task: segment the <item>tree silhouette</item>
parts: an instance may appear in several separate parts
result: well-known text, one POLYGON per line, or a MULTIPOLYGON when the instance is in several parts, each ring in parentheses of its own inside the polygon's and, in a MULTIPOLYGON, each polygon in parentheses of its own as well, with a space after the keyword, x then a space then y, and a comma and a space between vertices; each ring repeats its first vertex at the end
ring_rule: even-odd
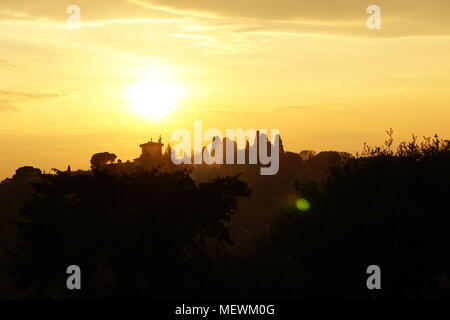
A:
POLYGON ((72 175, 64 173, 46 176, 45 181, 35 186, 36 194, 25 204, 22 213, 26 221, 17 224, 22 243, 14 255, 14 261, 8 270, 18 286, 31 289, 36 297, 59 298, 68 296, 93 297, 163 297, 195 291, 202 283, 198 262, 208 259, 205 254, 208 239, 224 242, 230 241, 226 224, 235 212, 238 197, 251 195, 247 186, 236 177, 218 178, 210 182, 197 185, 186 170, 165 174, 155 169, 151 171, 142 170, 131 174, 114 175, 104 171, 97 171, 91 174, 72 175), (81 293, 70 292, 65 288, 66 268, 71 264, 79 265, 83 273, 81 293))
POLYGON ((90 161, 91 165, 91 168, 94 170, 101 169, 105 167, 107 163, 112 163, 116 160, 117 156, 114 154, 108 152, 104 152, 102 153, 97 153, 92 156, 90 161))
POLYGON ((361 299, 450 297, 449 277, 450 273, 450 210, 448 199, 450 180, 450 141, 433 137, 419 143, 416 137, 393 148, 393 130, 387 130, 388 138, 382 146, 372 148, 366 144, 361 155, 354 157, 347 153, 322 152, 306 160, 296 153, 282 152, 280 160, 280 173, 275 176, 260 176, 259 167, 233 165, 215 166, 199 165, 188 171, 175 167, 147 170, 134 166, 132 172, 113 170, 114 165, 89 172, 60 172, 25 179, 28 169, 7 184, 13 187, 20 182, 35 182, 35 193, 22 209, 21 222, 16 222, 21 243, 14 252, 14 259, 6 270, 18 286, 41 298, 176 298, 199 297, 294 298, 354 298, 361 299), (82 291, 68 291, 65 286, 67 266, 77 264, 82 270, 82 291), (375 264, 382 268, 382 291, 369 291, 366 286, 367 267, 375 264), (253 243, 246 247, 231 248, 232 239, 239 239, 233 230, 242 230, 253 243), (261 236, 254 225, 265 226, 272 216, 266 213, 276 211, 283 205, 268 229, 261 236), (254 191, 251 199, 238 199, 251 194, 245 180, 254 191))
POLYGON ((396 151, 392 151, 392 131, 388 131, 390 138, 384 147, 371 148, 366 146, 363 156, 336 164, 323 184, 296 184, 298 198, 306 199, 310 204, 310 211, 303 212, 294 206, 283 211, 273 223, 263 242, 269 262, 277 259, 279 268, 289 275, 284 283, 278 283, 272 290, 283 296, 357 297, 361 298, 392 297, 448 297, 450 288, 444 280, 450 275, 450 219, 450 207, 448 201, 448 187, 450 183, 450 142, 441 140, 437 136, 418 145, 415 135, 410 142, 401 143, 396 151), (365 285, 367 267, 373 264, 379 265, 383 273, 382 292, 369 292, 365 285))

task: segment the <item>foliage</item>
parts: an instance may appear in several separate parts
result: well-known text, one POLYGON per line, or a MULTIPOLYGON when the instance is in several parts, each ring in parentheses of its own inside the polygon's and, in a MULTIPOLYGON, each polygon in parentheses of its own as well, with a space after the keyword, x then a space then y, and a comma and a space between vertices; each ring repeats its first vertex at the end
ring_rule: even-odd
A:
POLYGON ((112 163, 116 160, 117 156, 114 154, 108 152, 105 152, 101 153, 97 153, 92 156, 90 161, 92 170, 96 170, 99 169, 103 169, 107 163, 112 163))
POLYGON ((289 281, 279 285, 280 291, 276 296, 316 296, 373 298, 386 297, 438 297, 449 296, 450 256, 450 208, 448 200, 450 181, 450 144, 448 140, 441 140, 436 136, 419 144, 414 135, 412 141, 401 143, 396 151, 392 150, 392 129, 384 147, 371 148, 366 146, 361 156, 335 165, 326 181, 322 185, 297 183, 296 187, 299 198, 306 198, 311 204, 311 211, 301 212, 293 206, 280 214, 261 243, 267 248, 267 261, 277 259, 279 268, 288 274, 289 281), (366 287, 367 267, 374 264, 380 266, 382 271, 382 292, 369 292, 366 287))
POLYGON ((83 297, 163 297, 189 288, 193 290, 203 282, 195 277, 201 271, 194 268, 204 257, 205 244, 208 238, 224 242, 231 242, 225 223, 230 220, 235 211, 238 197, 250 194, 245 184, 236 177, 218 178, 211 182, 197 185, 186 170, 173 173, 162 173, 156 170, 150 171, 141 171, 131 174, 113 175, 105 171, 96 171, 91 174, 74 175, 60 172, 56 175, 47 175, 45 182, 35 185, 36 193, 25 205, 22 213, 27 221, 16 224, 23 243, 14 254, 15 260, 8 270, 19 287, 32 289, 36 297, 59 298, 72 295, 83 297), (70 293, 66 288, 66 268, 71 264, 79 265, 83 273, 82 293, 70 293))

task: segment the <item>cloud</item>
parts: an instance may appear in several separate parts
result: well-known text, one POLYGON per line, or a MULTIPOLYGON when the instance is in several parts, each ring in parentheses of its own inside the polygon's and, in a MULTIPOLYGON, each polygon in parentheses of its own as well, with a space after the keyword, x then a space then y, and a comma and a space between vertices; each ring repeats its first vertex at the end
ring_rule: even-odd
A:
POLYGON ((291 0, 248 0, 244 1, 238 0, 217 1, 203 0, 133 0, 134 2, 146 5, 151 8, 158 8, 168 10, 179 13, 197 13, 202 15, 265 19, 270 20, 286 20, 299 19, 322 20, 326 21, 335 20, 335 21, 353 19, 358 15, 358 8, 367 8, 368 5, 364 7, 364 1, 358 0, 341 0, 335 1, 317 0, 313 1, 291 0))
POLYGON ((0 90, 0 96, 11 98, 15 98, 23 100, 33 100, 49 98, 56 98, 66 96, 66 94, 56 93, 35 93, 19 91, 10 91, 0 90))
POLYGON ((239 113, 238 111, 222 110, 211 110, 201 111, 201 110, 195 113, 203 113, 220 114, 235 114, 239 113))
POLYGON ((198 12, 218 16, 240 17, 273 20, 297 20, 322 22, 343 21, 355 20, 359 19, 366 14, 366 10, 368 6, 375 4, 383 8, 387 16, 417 16, 421 15, 427 18, 433 17, 448 18, 448 14, 450 7, 450 2, 447 0, 431 0, 427 1, 417 0, 379 0, 375 1, 371 0, 316 0, 312 1, 308 0, 232 0, 222 1, 200 0, 132 0, 137 3, 146 4, 154 8, 168 8, 180 12, 198 12))
POLYGON ((0 112, 12 112, 10 111, 17 112, 18 110, 18 109, 12 105, 7 101, 3 100, 0 100, 0 112))
POLYGON ((43 99, 50 98, 56 98, 60 97, 65 96, 65 94, 55 93, 36 93, 20 91, 12 91, 0 90, 0 112, 17 112, 19 111, 15 106, 11 104, 11 101, 27 101, 43 99))
POLYGON ((137 19, 142 18, 153 18, 158 13, 153 10, 146 9, 142 6, 127 0, 95 0, 97 1, 88 0, 66 1, 42 0, 38 1, 30 0, 2 0, 2 7, 0 10, 0 20, 37 20, 65 22, 70 15, 66 12, 70 5, 76 5, 80 8, 82 21, 89 21, 133 18, 137 19))
POLYGON ((298 0, 232 0, 222 1, 200 0, 132 0, 152 8, 157 8, 177 13, 191 14, 195 13, 205 16, 225 18, 244 18, 267 23, 261 29, 280 31, 331 34, 344 34, 391 37, 418 35, 450 35, 449 15, 450 9, 450 1, 446 0, 394 0, 316 0, 312 1, 298 0), (370 32, 366 26, 366 21, 369 16, 366 12, 367 8, 374 3, 381 8, 382 22, 382 31, 370 32))
POLYGON ((307 105, 303 106, 277 106, 273 108, 277 109, 281 109, 298 110, 303 110, 312 108, 315 106, 310 105, 307 105))
POLYGON ((10 63, 5 60, 1 59, 0 60, 0 66, 3 66, 13 68, 17 67, 17 66, 10 63))
POLYGON ((338 106, 346 106, 349 104, 341 103, 318 103, 320 104, 308 105, 289 106, 277 106, 273 108, 278 109, 282 109, 301 110, 309 109, 313 108, 326 107, 331 106, 329 107, 338 106))
MULTIPOLYGON (((394 37, 450 35, 450 24, 449 19, 450 1, 446 0, 328 0, 229 0, 223 1, 195 0, 78 0, 74 2, 81 8, 81 22, 91 26, 93 22, 117 21, 115 22, 132 21, 144 22, 148 20, 190 17, 193 24, 211 24, 213 29, 217 24, 240 25, 249 25, 241 30, 230 30, 227 34, 272 32, 362 36, 367 37, 394 37), (365 10, 373 3, 381 7, 382 30, 367 30, 366 21, 369 16, 365 10)), ((54 0, 2 0, 2 9, 0 9, 0 20, 38 20, 64 23, 70 15, 65 12, 72 1, 59 1, 56 6, 54 0)), ((188 36, 192 39, 197 40, 202 37, 201 45, 215 47, 214 41, 203 33, 188 36)))
POLYGON ((260 26, 256 25, 252 25, 235 23, 236 24, 226 24, 203 23, 202 22, 181 27, 179 32, 173 34, 173 36, 192 40, 196 45, 200 47, 206 52, 217 54, 216 53, 229 55, 241 53, 252 53, 253 49, 255 45, 264 43, 266 41, 251 31, 257 30, 260 26))

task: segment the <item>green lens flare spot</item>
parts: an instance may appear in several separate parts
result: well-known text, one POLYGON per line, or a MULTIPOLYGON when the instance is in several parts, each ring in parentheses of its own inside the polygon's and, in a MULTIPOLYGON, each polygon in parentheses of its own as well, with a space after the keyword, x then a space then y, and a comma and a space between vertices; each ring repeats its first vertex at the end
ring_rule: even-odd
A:
POLYGON ((296 201, 296 206, 299 211, 306 212, 310 210, 311 206, 309 201, 305 199, 301 198, 296 201))

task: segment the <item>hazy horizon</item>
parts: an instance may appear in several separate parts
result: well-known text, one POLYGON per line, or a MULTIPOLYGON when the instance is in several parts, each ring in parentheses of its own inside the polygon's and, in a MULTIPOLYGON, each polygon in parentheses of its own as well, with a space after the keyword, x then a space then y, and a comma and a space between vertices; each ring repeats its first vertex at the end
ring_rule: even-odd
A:
POLYGON ((280 129, 286 151, 298 152, 307 149, 319 151, 334 150, 354 153, 363 149, 363 143, 380 146, 386 138, 385 129, 393 128, 395 143, 410 139, 411 135, 450 137, 450 99, 450 25, 448 21, 449 1, 358 1, 354 0, 305 2, 292 0, 280 1, 230 1, 174 0, 56 1, 4 0, 0 6, 0 80, 0 146, 4 156, 0 166, 0 180, 10 177, 19 166, 30 165, 46 170, 53 168, 87 169, 92 153, 110 151, 125 161, 140 156, 139 144, 162 135, 165 143, 169 142, 171 133, 178 128, 192 130, 194 120, 201 120, 206 128, 255 128, 280 129), (368 5, 381 6, 382 30, 369 30, 366 25, 368 5), (77 5, 81 10, 80 29, 67 29, 68 5, 77 5))

